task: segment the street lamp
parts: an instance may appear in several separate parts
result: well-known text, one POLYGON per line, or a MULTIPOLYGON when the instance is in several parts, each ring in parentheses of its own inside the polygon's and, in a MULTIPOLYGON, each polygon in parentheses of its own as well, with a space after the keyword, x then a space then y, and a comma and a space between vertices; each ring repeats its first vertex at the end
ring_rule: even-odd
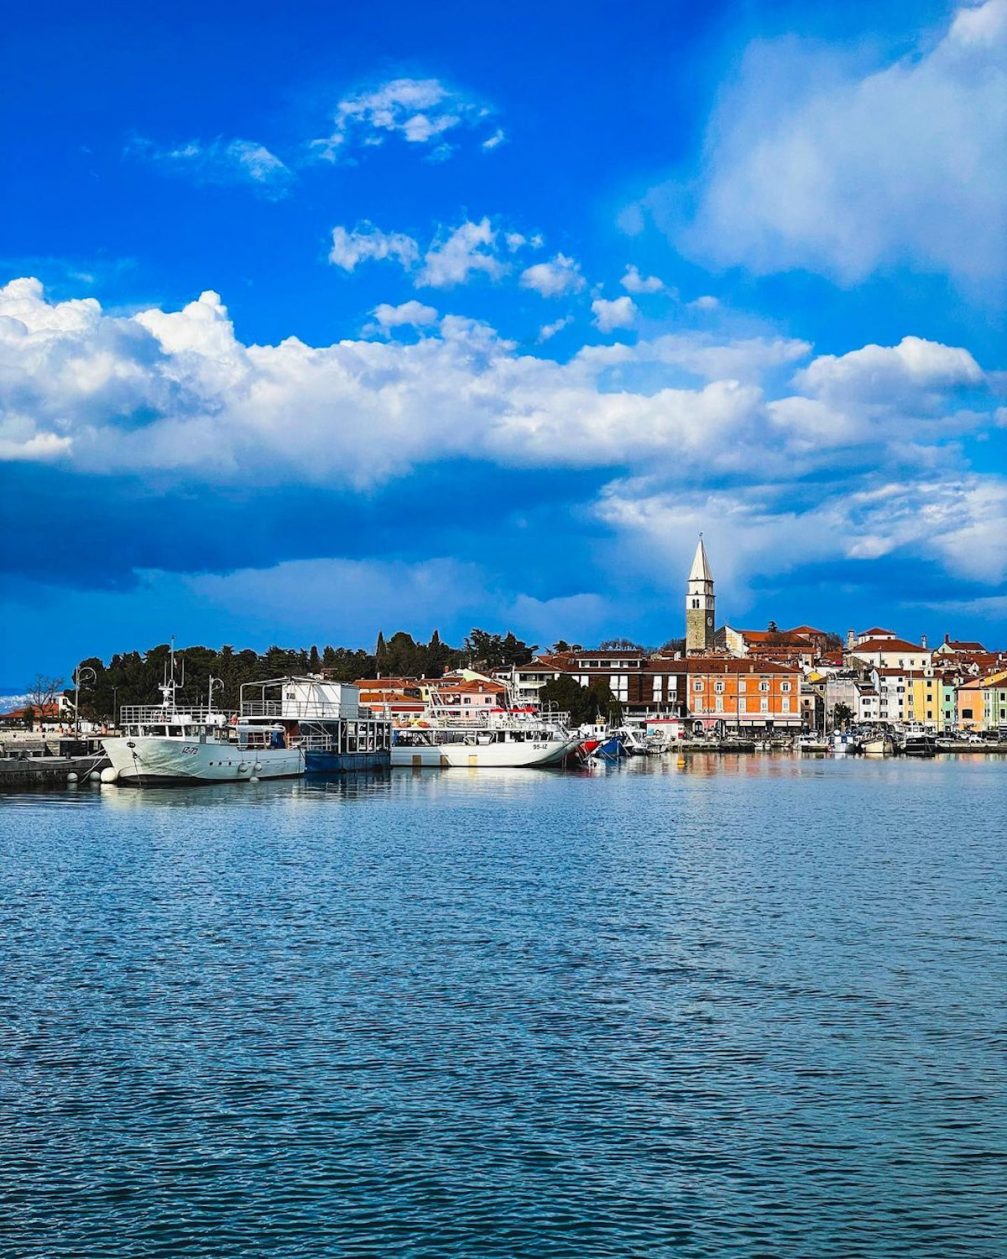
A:
POLYGON ((211 675, 208 682, 208 711, 212 712, 213 698, 215 691, 222 691, 224 688, 224 683, 222 679, 216 678, 211 675))
POLYGON ((82 680, 93 682, 96 681, 96 672, 92 667, 79 664, 74 674, 75 692, 75 732, 79 737, 80 731, 79 695, 82 680))

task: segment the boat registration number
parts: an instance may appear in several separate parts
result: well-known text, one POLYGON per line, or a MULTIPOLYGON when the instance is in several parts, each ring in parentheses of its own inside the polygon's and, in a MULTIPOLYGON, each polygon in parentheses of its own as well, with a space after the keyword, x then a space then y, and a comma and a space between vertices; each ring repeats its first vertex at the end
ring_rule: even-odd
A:
POLYGON ((198 746, 184 745, 180 749, 180 753, 184 755, 198 755, 198 746))

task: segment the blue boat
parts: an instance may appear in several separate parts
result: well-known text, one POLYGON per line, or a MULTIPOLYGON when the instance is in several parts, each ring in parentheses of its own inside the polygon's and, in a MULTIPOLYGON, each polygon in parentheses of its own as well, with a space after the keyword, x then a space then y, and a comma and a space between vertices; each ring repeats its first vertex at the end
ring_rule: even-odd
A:
POLYGON ((289 676, 261 682, 243 684, 241 699, 241 722, 244 729, 256 724, 268 746, 298 748, 303 756, 303 772, 308 775, 321 776, 390 770, 392 730, 390 721, 377 717, 359 703, 359 692, 356 687, 313 676, 301 677, 289 676))

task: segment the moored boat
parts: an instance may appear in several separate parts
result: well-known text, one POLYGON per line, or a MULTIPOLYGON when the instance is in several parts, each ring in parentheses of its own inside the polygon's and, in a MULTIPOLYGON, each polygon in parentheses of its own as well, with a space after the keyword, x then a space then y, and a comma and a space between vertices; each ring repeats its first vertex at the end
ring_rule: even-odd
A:
POLYGON ((184 705, 179 699, 172 651, 170 672, 160 688, 163 698, 160 705, 124 705, 120 711, 120 736, 102 738, 102 745, 111 763, 102 780, 127 785, 242 781, 385 768, 389 765, 390 724, 359 708, 357 689, 315 677, 287 677, 241 686, 240 713, 226 713, 212 708, 213 678, 210 682, 210 702, 205 706, 184 705))

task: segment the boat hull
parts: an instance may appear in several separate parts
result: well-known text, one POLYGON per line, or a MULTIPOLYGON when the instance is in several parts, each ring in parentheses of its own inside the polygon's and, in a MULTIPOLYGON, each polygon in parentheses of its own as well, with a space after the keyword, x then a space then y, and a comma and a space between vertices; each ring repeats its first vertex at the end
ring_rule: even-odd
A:
POLYGON ((401 768, 504 768, 543 767, 561 764, 569 753, 578 747, 580 739, 572 738, 567 740, 505 741, 485 744, 457 742, 418 746, 393 746, 391 753, 391 766, 401 768))
POLYGON ((381 750, 370 752, 337 752, 315 751, 309 749, 305 755, 305 774, 310 775, 332 775, 365 772, 379 772, 388 770, 391 764, 389 750, 381 750))
POLYGON ((115 782, 125 785, 172 783, 248 781, 253 778, 263 779, 302 776, 305 771, 304 753, 296 748, 263 748, 243 750, 231 745, 174 737, 136 736, 104 739, 102 744, 115 772, 115 782))

